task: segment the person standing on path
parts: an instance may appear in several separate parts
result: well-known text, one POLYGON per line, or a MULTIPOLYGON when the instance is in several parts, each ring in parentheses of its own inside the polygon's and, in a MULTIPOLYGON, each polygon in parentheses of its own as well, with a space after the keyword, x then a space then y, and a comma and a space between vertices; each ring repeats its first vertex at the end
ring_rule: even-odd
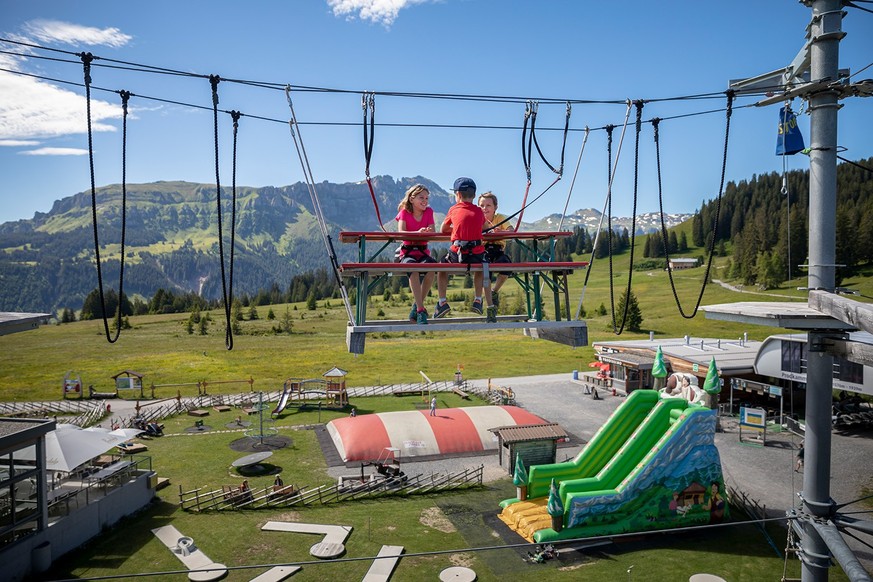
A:
POLYGON ((436 416, 436 411, 437 401, 436 396, 433 396, 430 402, 430 416, 436 416))

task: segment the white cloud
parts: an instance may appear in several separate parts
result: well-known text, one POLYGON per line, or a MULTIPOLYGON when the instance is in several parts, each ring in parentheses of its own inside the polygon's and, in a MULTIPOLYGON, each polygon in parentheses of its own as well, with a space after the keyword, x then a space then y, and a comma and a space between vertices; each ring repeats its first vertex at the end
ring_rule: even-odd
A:
POLYGON ((39 145, 40 141, 30 140, 0 140, 0 147, 17 147, 34 146, 39 145))
MULTIPOLYGON (((0 140, 26 140, 85 133, 87 129, 86 118, 86 105, 84 96, 40 80, 9 73, 0 72, 0 140)), ((92 98, 91 106, 92 130, 97 131, 116 131, 116 127, 104 121, 121 117, 121 107, 92 98)))
POLYGON ((119 29, 112 27, 102 29, 54 20, 35 20, 25 23, 24 28, 25 34, 42 42, 61 43, 73 45, 80 44, 119 47, 126 45, 133 37, 123 33, 119 29))
POLYGON ((401 9, 417 4, 420 4, 428 0, 326 0, 335 16, 346 16, 353 19, 356 12, 360 20, 367 20, 387 26, 391 26, 396 19, 401 9))
MULTIPOLYGON (((87 130, 86 103, 83 95, 35 77, 0 71, 0 139, 4 143, 49 138, 74 134, 84 134, 87 130)), ((114 28, 101 29, 57 21, 39 20, 26 23, 23 28, 25 34, 4 32, 3 36, 19 41, 94 45, 123 46, 132 38, 114 28)), ((92 131, 116 131, 115 127, 106 121, 113 119, 121 119, 121 106, 92 97, 91 102, 92 131)), ((27 59, 6 54, 0 56, 0 68, 28 74, 30 63, 27 59)), ((15 44, 14 51, 31 52, 15 44)))
POLYGON ((88 149, 74 148, 52 147, 45 147, 32 150, 19 152, 20 155, 41 156, 67 156, 71 155, 75 156, 88 155, 88 149))

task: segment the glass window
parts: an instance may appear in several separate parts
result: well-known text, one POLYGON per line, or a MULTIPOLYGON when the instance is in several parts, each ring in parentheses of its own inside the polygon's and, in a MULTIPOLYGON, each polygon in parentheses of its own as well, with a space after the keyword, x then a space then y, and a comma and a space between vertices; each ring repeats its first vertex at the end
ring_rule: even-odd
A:
POLYGON ((854 383, 859 385, 863 384, 863 366, 859 364, 838 357, 834 357, 834 378, 844 382, 854 383))

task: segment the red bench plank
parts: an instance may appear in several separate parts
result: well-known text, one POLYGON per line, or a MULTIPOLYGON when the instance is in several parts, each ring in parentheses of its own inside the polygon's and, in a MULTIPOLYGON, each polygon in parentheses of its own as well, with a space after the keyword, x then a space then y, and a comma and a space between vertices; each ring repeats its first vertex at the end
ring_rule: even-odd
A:
MULTIPOLYGON (((466 272, 468 265, 453 263, 413 263, 375 262, 373 263, 344 263, 340 266, 343 272, 353 273, 364 272, 377 273, 390 272, 394 273, 435 271, 440 272, 466 272)), ((526 272, 541 271, 545 272, 562 271, 570 271, 587 267, 589 262, 524 262, 520 263, 489 263, 490 272, 506 271, 517 272, 526 272)), ((482 264, 473 264, 468 266, 472 272, 482 270, 482 264)))

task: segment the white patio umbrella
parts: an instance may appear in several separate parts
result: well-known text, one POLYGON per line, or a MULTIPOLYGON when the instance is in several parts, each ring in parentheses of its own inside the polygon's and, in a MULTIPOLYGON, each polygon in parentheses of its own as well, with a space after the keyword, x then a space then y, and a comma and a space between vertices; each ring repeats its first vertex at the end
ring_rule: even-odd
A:
MULTIPOLYGON (((46 469, 52 471, 70 472, 96 457, 110 450, 119 444, 130 439, 131 437, 98 430, 85 430, 73 425, 59 424, 56 430, 47 433, 45 438, 46 458, 46 469)), ((15 454, 15 457, 24 460, 34 460, 35 454, 35 448, 29 448, 15 454)))
POLYGON ((88 431, 99 432, 120 437, 126 441, 134 438, 147 431, 145 431, 135 428, 122 428, 111 430, 101 427, 90 427, 82 430, 88 431))

